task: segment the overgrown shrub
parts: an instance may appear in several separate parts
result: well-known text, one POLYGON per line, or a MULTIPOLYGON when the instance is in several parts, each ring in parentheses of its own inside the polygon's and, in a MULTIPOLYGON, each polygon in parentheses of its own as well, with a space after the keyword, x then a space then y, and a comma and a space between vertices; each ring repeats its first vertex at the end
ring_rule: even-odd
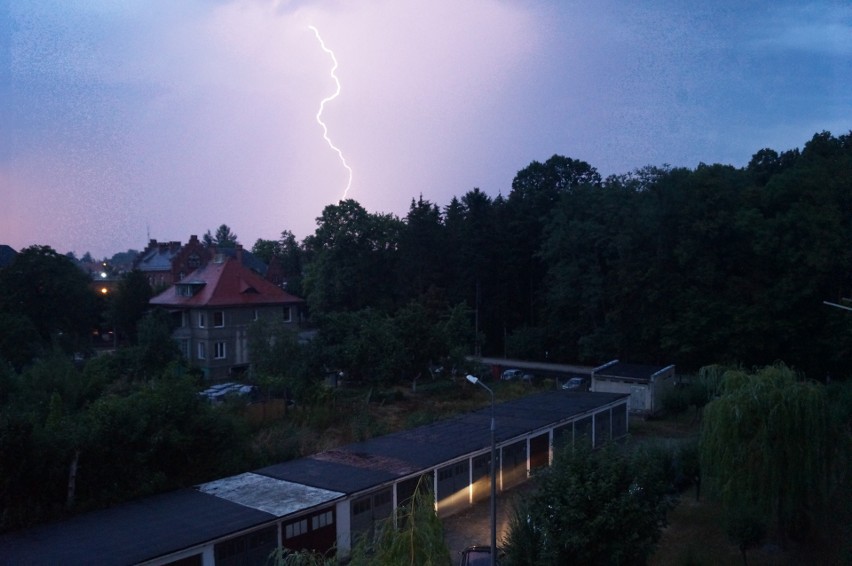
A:
POLYGON ((666 414, 675 415, 684 413, 690 407, 690 395, 687 386, 678 385, 668 389, 663 396, 663 408, 666 414))
POLYGON ((520 503, 513 515, 506 543, 506 564, 517 566, 544 564, 640 564, 646 562, 660 537, 672 499, 669 493, 671 486, 667 479, 671 465, 671 456, 657 450, 625 450, 611 445, 599 451, 581 445, 560 452, 551 468, 542 471, 539 489, 530 499, 520 503))

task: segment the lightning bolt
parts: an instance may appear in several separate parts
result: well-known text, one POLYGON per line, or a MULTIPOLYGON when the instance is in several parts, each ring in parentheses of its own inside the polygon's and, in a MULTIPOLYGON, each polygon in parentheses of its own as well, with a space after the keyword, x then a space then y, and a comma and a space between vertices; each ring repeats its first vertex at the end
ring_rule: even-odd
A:
POLYGON ((333 51, 326 46, 318 30, 315 26, 312 25, 307 27, 313 31, 323 50, 331 57, 333 64, 330 74, 336 85, 336 90, 332 95, 323 99, 316 114, 316 120, 323 130, 323 137, 331 149, 336 152, 343 166, 348 171, 348 181, 341 200, 345 200, 352 183, 353 173, 351 168, 347 163, 342 151, 332 142, 328 135, 328 129, 322 118, 325 105, 339 96, 341 92, 341 85, 336 73, 338 63, 333 51))

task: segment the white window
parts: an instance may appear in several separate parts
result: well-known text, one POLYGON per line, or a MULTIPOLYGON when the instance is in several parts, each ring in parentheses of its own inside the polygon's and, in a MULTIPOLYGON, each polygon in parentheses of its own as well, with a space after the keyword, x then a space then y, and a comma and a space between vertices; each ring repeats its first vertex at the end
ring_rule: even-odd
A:
POLYGON ((188 314, 186 311, 182 311, 181 314, 181 319, 180 326, 183 327, 187 327, 188 325, 188 314))
POLYGON ((289 539, 303 534, 307 533, 307 519, 304 519, 285 525, 285 538, 289 539))
POLYGON ((225 320, 224 311, 214 311, 213 316, 213 323, 214 327, 220 328, 225 326, 225 320))
POLYGON ((254 309, 253 314, 253 320, 255 321, 259 320, 259 311, 258 309, 254 309))
POLYGON ((198 359, 206 359, 206 343, 204 342, 199 342, 197 346, 197 355, 198 359))
POLYGON ((292 320, 291 311, 291 307, 287 306, 285 306, 283 310, 283 321, 285 322, 289 322, 292 320))
POLYGON ((316 515, 312 517, 312 530, 313 530, 333 524, 333 511, 328 511, 323 513, 316 515))
POLYGON ((226 348, 226 342, 220 341, 215 343, 215 350, 214 355, 215 359, 225 359, 227 355, 226 348))
POLYGON ((198 327, 201 328, 205 328, 206 326, 206 313, 202 312, 198 313, 198 327))
POLYGON ((186 359, 190 359, 190 341, 187 339, 180 339, 180 349, 182 356, 186 359))

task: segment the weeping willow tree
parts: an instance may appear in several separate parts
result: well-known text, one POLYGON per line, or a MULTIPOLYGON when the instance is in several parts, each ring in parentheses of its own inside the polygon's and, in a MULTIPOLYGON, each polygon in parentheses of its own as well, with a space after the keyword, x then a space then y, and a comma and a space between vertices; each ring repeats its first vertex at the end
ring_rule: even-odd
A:
POLYGON ((308 550, 292 551, 285 548, 278 548, 271 554, 269 562, 274 566, 338 566, 338 561, 334 556, 308 550))
POLYGON ((725 507, 730 510, 747 507, 759 510, 767 520, 774 520, 782 541, 788 536, 796 538, 806 537, 822 524, 831 485, 831 464, 833 435, 830 429, 826 397, 823 385, 798 379, 794 372, 783 364, 762 368, 754 374, 735 369, 726 372, 722 380, 719 397, 709 403, 705 409, 701 438, 701 467, 706 479, 718 489, 725 507))
POLYGON ((372 546, 367 539, 361 539, 354 549, 351 562, 351 566, 450 566, 450 555, 444 539, 443 526, 435 511, 435 500, 432 491, 422 479, 408 504, 397 509, 394 515, 384 521, 372 546))

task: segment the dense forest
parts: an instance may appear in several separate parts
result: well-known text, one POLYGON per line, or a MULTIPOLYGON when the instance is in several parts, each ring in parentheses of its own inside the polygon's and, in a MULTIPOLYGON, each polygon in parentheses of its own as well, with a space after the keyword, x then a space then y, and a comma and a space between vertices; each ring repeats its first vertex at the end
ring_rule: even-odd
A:
MULTIPOLYGON (((274 433, 250 431, 238 412, 213 408, 197 395, 201 377, 181 356, 170 338, 169 317, 146 309, 152 291, 139 272, 129 272, 113 296, 95 295, 88 279, 69 258, 41 245, 26 248, 0 274, 0 531, 26 526, 63 515, 251 469, 307 450, 301 428, 327 429, 334 415, 362 415, 339 406, 318 384, 329 370, 381 387, 419 381, 461 364, 471 353, 593 365, 616 358, 631 362, 676 364, 681 375, 713 363, 750 368, 784 362, 802 376, 817 380, 846 379, 852 344, 852 313, 823 303, 841 303, 852 291, 852 136, 819 133, 799 151, 759 150, 745 168, 701 164, 694 169, 651 167, 604 179, 589 163, 557 155, 519 170, 507 195, 494 198, 475 188, 444 206, 414 198, 406 217, 370 212, 351 199, 324 208, 315 232, 300 242, 286 229, 279 240, 258 240, 251 250, 266 262, 276 258, 288 276, 288 291, 306 298, 315 338, 306 344, 280 328, 255 326, 249 345, 256 363, 248 377, 270 395, 284 394, 316 409, 274 433), (92 330, 98 328, 116 331, 120 347, 108 355, 92 356, 92 330)), ((223 236, 233 245, 237 236, 226 229, 223 236)))
POLYGON ((590 164, 558 155, 519 170, 508 195, 492 198, 475 188, 442 208, 421 198, 413 200, 406 218, 370 213, 352 199, 328 206, 317 220, 317 230, 300 245, 286 230, 279 242, 259 240, 253 250, 267 260, 277 254, 295 280, 291 289, 307 298, 312 317, 321 329, 338 313, 377 311, 391 317, 413 303, 468 309, 470 330, 464 338, 466 352, 517 358, 593 364, 617 358, 633 362, 676 364, 681 371, 692 371, 710 362, 755 367, 782 360, 812 378, 844 377, 852 346, 851 314, 823 303, 838 302, 852 290, 852 137, 819 133, 799 151, 759 150, 745 168, 699 164, 695 169, 651 167, 603 179, 590 164))

